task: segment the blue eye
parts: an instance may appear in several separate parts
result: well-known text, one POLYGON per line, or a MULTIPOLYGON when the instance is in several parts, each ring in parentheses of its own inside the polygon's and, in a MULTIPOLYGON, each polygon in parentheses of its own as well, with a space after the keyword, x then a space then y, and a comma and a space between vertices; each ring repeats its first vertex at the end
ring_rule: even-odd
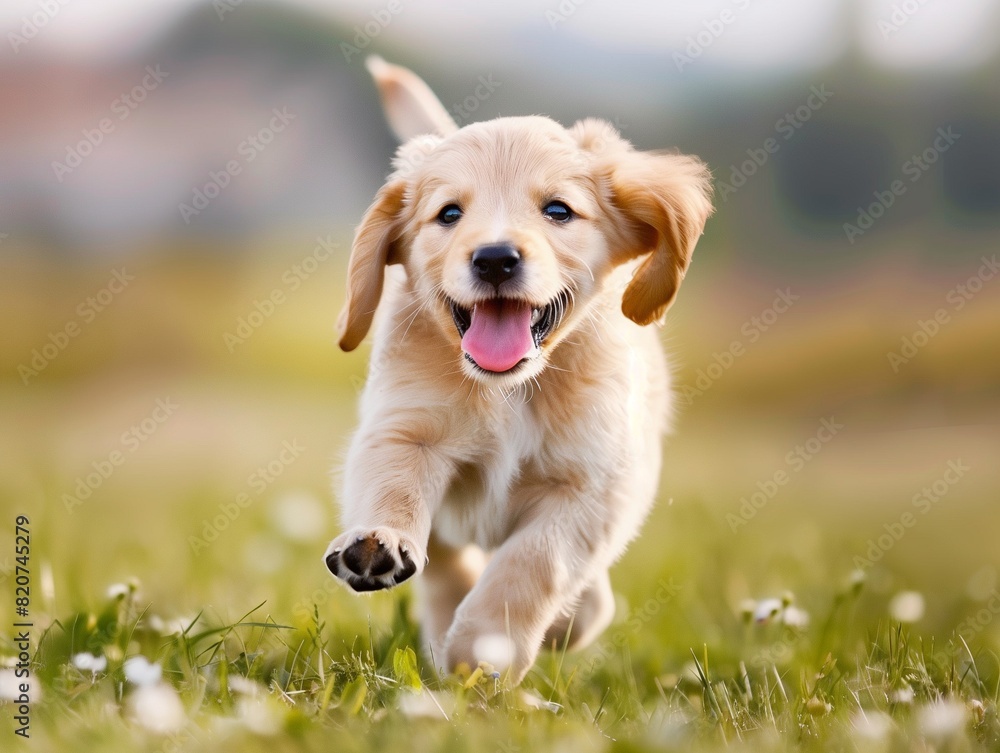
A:
POLYGON ((456 204, 449 204, 442 208, 437 215, 437 221, 443 225, 451 225, 458 221, 462 216, 462 210, 456 204))
POLYGON ((552 201, 543 208, 542 213, 551 220, 562 223, 569 221, 573 216, 572 210, 562 201, 552 201))

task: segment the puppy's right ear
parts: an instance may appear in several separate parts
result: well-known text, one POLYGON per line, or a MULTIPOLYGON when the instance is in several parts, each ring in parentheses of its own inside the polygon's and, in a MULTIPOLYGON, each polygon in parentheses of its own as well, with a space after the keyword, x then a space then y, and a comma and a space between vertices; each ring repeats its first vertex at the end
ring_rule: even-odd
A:
POLYGON ((409 69, 388 63, 378 56, 373 55, 366 58, 366 67, 374 78, 382 100, 383 108, 390 126, 402 143, 418 135, 430 134, 446 136, 458 130, 456 123, 426 83, 409 69))
POLYGON ((399 240, 402 230, 401 217, 406 183, 402 178, 394 178, 382 187, 363 218, 356 232, 348 267, 348 296, 338 324, 341 335, 339 344, 343 351, 351 351, 363 340, 369 329, 382 292, 386 265, 401 262, 399 240))

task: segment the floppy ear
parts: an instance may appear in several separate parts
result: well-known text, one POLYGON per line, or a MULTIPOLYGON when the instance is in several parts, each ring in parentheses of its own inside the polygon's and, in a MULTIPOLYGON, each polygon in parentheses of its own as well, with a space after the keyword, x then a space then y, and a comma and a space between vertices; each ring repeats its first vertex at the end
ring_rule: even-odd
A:
POLYGON ((388 63, 380 57, 373 55, 366 58, 366 66, 373 77, 379 90, 387 120, 400 141, 406 141, 416 136, 425 134, 448 135, 458 130, 457 125, 426 83, 409 69, 388 63))
POLYGON ((674 154, 638 152, 606 121, 589 118, 575 124, 570 130, 579 145, 592 158, 598 182, 607 189, 613 226, 609 240, 613 263, 617 265, 646 255, 623 293, 622 312, 640 326, 661 320, 674 298, 684 276, 696 243, 713 208, 711 202, 711 176, 706 166, 696 157, 674 154))
POLYGON ((363 340, 369 329, 382 292, 386 265, 400 262, 399 237, 402 231, 401 211, 403 207, 405 180, 393 179, 381 188, 362 220, 356 232, 348 267, 348 295, 338 323, 341 334, 339 344, 343 351, 351 351, 363 340))
POLYGON ((625 242, 616 250, 616 264, 649 254, 638 268, 623 294, 622 311, 629 319, 641 325, 661 320, 674 298, 687 269, 695 246, 712 211, 710 174, 706 166, 695 157, 673 154, 656 154, 631 151, 617 156, 610 168, 610 184, 613 202, 625 216, 630 227, 621 240, 625 242))

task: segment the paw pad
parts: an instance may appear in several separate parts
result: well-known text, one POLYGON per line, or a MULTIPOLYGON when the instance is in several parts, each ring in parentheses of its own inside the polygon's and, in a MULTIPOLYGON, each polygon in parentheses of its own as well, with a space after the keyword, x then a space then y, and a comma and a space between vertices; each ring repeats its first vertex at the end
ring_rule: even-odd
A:
POLYGON ((416 565, 410 555, 408 547, 387 531, 368 531, 360 533, 351 532, 335 539, 325 558, 326 565, 332 574, 341 579, 357 592, 365 592, 390 588, 410 578, 416 571, 416 565))

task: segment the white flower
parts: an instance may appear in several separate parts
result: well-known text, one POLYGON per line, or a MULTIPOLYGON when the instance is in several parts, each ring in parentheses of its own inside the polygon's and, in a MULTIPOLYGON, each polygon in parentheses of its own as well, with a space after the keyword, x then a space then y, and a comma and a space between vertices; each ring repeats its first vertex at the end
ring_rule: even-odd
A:
POLYGON ((0 701, 18 701, 23 702, 22 695, 27 694, 31 703, 38 704, 43 696, 41 683, 30 678, 18 677, 15 669, 0 670, 0 701), (27 691, 22 689, 22 685, 28 685, 27 691))
POLYGON ((404 716, 411 718, 418 718, 449 719, 449 713, 455 708, 455 694, 426 690, 421 691, 401 693, 398 697, 397 703, 400 711, 404 716))
POLYGON ((782 599, 774 598, 768 598, 757 601, 750 599, 744 600, 741 605, 741 612, 745 619, 751 619, 758 624, 768 624, 772 622, 779 622, 793 628, 801 629, 806 627, 810 621, 808 613, 792 604, 793 596, 787 592, 782 599))
POLYGON ((131 719, 154 733, 167 734, 178 731, 184 726, 186 719, 185 711, 177 692, 169 685, 160 683, 139 687, 129 698, 129 708, 131 719))
POLYGON ((473 654, 478 662, 485 662, 502 671, 508 668, 512 662, 514 649, 511 640, 505 635, 501 633, 485 634, 475 639, 473 646, 473 654))
POLYGON ((563 707, 558 703, 551 701, 547 701, 534 691, 521 690, 520 695, 520 699, 524 705, 532 709, 543 710, 556 714, 560 712, 563 707))
POLYGON ((282 710, 270 696, 254 697, 245 696, 239 699, 237 705, 237 716, 248 729, 256 734, 268 736, 277 734, 281 729, 282 710))
POLYGON ((157 663, 151 663, 142 655, 132 657, 125 661, 123 668, 126 679, 130 682, 141 687, 146 687, 156 685, 160 680, 162 673, 162 667, 157 663))
POLYGON ((913 702, 914 698, 914 691, 908 684, 894 691, 890 695, 891 702, 898 704, 909 704, 913 702))
POLYGON ((108 587, 106 594, 108 599, 118 599, 127 596, 129 592, 128 586, 124 584, 119 583, 117 584, 113 584, 108 587))
POLYGON ((140 584, 138 578, 132 577, 125 583, 116 583, 109 586, 106 593, 108 599, 115 600, 122 599, 126 597, 134 595, 139 590, 140 584))
POLYGON ((767 623, 780 614, 783 609, 783 604, 781 600, 772 598, 762 600, 757 603, 753 615, 754 621, 760 624, 767 623))
POLYGON ((72 662, 75 667, 81 671, 88 671, 94 674, 105 671, 107 664, 107 659, 103 656, 99 657, 86 652, 76 654, 72 658, 72 662))
POLYGON ((931 738, 942 739, 952 736, 963 728, 966 720, 967 710, 963 704, 952 700, 934 702, 919 709, 918 722, 919 728, 924 735, 931 738))
POLYGON ((893 726, 893 720, 886 714, 879 711, 871 711, 865 712, 858 710, 851 716, 851 724, 858 735, 869 740, 876 741, 884 739, 889 733, 893 726))
POLYGON ((194 624, 195 618, 191 617, 182 617, 166 620, 156 615, 149 616, 149 626, 161 635, 168 636, 181 634, 194 624))
POLYGON ((809 614, 805 611, 793 605, 789 605, 784 611, 782 615, 782 622, 790 627, 803 629, 809 625, 809 614))
POLYGON ((891 616, 900 623, 913 623, 922 619, 925 609, 925 602, 921 593, 914 591, 901 591, 892 598, 888 607, 891 616))
POLYGON ((20 689, 21 679, 16 677, 14 670, 2 670, 0 673, 0 699, 11 701, 16 700, 20 695, 20 689))
POLYGON ((228 676, 228 684, 230 691, 253 697, 263 696, 267 694, 267 688, 261 684, 238 674, 228 676))

